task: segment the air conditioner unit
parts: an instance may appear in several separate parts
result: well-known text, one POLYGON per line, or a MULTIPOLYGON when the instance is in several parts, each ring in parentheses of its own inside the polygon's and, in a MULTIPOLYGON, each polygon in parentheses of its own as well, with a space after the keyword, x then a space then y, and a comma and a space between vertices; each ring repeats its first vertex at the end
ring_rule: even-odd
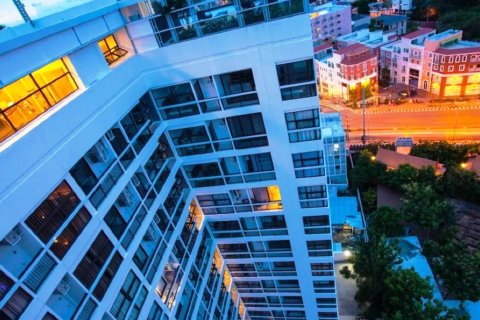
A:
POLYGON ((104 163, 108 161, 109 160, 109 156, 105 148, 105 147, 101 141, 99 141, 89 150, 88 154, 91 161, 95 163, 100 163, 100 162, 104 163))
POLYGON ((2 242, 4 241, 5 242, 11 246, 15 246, 21 239, 21 232, 19 228, 17 227, 14 228, 14 229, 7 234, 2 242))
POLYGON ((134 201, 133 199, 133 195, 128 188, 125 188, 119 196, 117 201, 120 206, 125 207, 130 207, 132 206, 134 201))
POLYGON ((61 281, 58 286, 57 285, 56 291, 62 295, 66 295, 70 289, 71 287, 71 279, 69 276, 65 276, 61 281))

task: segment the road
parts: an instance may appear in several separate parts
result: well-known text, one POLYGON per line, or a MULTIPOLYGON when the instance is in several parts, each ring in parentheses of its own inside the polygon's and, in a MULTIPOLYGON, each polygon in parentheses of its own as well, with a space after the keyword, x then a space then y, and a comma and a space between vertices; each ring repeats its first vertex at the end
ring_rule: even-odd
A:
MULTIPOLYGON (((442 108, 424 111, 426 109, 420 106, 416 109, 408 110, 394 109, 379 111, 368 111, 366 115, 366 123, 367 135, 375 140, 393 141, 397 137, 412 137, 416 140, 437 140, 460 141, 480 141, 480 108, 462 108, 450 109, 442 108)), ((341 112, 344 126, 350 138, 355 141, 360 139, 362 135, 362 115, 361 111, 354 111, 350 109, 343 109, 341 112)), ((331 109, 322 108, 326 112, 339 112, 331 109)))

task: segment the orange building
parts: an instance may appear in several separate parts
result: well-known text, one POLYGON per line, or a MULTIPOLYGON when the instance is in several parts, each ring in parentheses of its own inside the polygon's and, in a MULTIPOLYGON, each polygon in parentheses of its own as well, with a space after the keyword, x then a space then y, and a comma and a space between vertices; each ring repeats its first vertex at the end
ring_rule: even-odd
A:
POLYGON ((480 43, 462 40, 462 30, 448 30, 426 39, 424 43, 423 63, 420 83, 419 87, 439 97, 471 96, 480 94, 480 43))

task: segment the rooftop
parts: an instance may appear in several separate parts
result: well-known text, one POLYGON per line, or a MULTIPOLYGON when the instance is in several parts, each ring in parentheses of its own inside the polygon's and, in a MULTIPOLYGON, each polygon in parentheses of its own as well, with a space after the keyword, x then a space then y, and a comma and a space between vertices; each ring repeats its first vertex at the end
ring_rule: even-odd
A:
POLYGON ((370 16, 365 14, 352 14, 352 21, 356 21, 364 19, 370 18, 370 16))
POLYGON ((390 25, 398 23, 403 21, 407 21, 407 17, 406 16, 398 15, 382 15, 380 16, 372 19, 375 21, 380 21, 384 23, 382 24, 389 25, 390 25))
POLYGON ((339 48, 335 53, 336 53, 340 55, 345 54, 352 55, 359 54, 368 50, 368 48, 364 45, 360 43, 356 43, 343 47, 339 48))
POLYGON ((376 47, 392 40, 391 38, 396 39, 396 32, 383 33, 381 30, 371 31, 367 28, 350 33, 339 37, 336 39, 341 42, 343 41, 348 42, 359 42, 368 46, 376 47))
POLYGON ((398 169, 399 166, 403 164, 408 164, 413 167, 417 169, 422 169, 420 168, 431 166, 436 169, 436 175, 442 175, 446 170, 443 165, 438 162, 427 159, 409 155, 407 155, 381 148, 379 148, 376 157, 377 161, 381 162, 385 164, 392 169, 398 169))
POLYGON ((349 9, 350 11, 351 7, 347 5, 333 5, 331 2, 320 6, 317 6, 313 8, 313 12, 310 13, 310 18, 312 19, 317 17, 323 15, 330 13, 333 13, 349 9))
POLYGON ((421 28, 417 30, 407 34, 403 35, 402 38, 409 39, 414 39, 428 34, 432 32, 435 32, 436 30, 432 28, 421 28))

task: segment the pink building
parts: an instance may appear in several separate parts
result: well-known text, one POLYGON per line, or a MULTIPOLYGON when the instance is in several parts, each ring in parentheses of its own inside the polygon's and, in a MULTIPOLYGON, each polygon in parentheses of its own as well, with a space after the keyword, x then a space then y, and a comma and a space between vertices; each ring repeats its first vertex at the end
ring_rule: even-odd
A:
POLYGON ((327 3, 327 4, 315 7, 313 12, 310 15, 313 40, 331 38, 332 39, 352 32, 351 6, 347 5, 334 5, 331 3, 327 3))

